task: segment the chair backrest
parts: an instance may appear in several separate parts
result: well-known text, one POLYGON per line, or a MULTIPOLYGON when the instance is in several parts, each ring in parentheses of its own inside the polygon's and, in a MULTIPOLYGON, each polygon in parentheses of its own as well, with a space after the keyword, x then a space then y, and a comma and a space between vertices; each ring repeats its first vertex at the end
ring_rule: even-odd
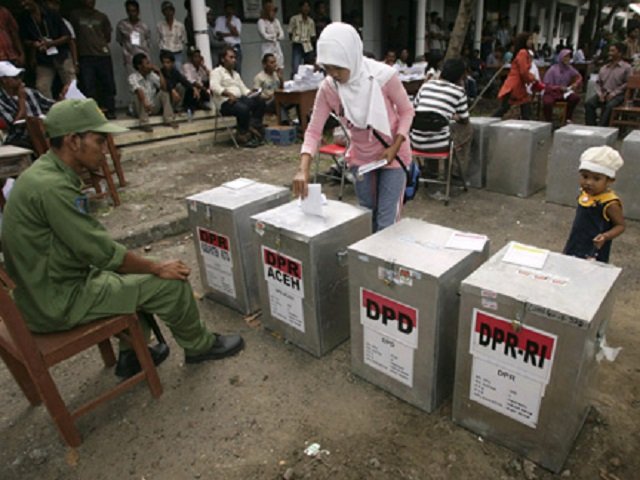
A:
POLYGON ((0 319, 5 325, 15 347, 22 356, 27 364, 31 364, 38 354, 38 349, 33 336, 19 310, 13 298, 12 293, 15 288, 15 285, 6 272, 0 266, 0 319))
POLYGON ((26 117, 26 123, 27 131, 31 141, 34 150, 38 156, 43 155, 50 147, 42 119, 39 117, 26 117))
POLYGON ((411 127, 411 130, 426 132, 437 132, 450 125, 450 121, 443 114, 433 111, 416 111, 411 127))

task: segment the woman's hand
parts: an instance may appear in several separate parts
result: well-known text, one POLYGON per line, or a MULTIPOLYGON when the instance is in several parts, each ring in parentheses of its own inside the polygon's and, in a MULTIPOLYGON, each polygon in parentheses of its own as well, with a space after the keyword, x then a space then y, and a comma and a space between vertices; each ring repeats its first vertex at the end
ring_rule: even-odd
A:
POLYGON ((299 197, 306 198, 308 193, 309 173, 310 166, 312 158, 308 153, 302 153, 300 159, 300 165, 298 170, 294 176, 292 184, 292 189, 294 197, 299 197))

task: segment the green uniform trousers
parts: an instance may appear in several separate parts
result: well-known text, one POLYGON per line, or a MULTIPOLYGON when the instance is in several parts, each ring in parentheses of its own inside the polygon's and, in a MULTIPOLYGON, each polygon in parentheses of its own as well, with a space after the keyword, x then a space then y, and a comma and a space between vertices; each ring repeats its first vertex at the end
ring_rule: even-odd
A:
MULTIPOLYGON (((213 345, 216 336, 207 330, 200 318, 198 308, 190 285, 187 281, 162 279, 151 274, 120 274, 103 270, 93 280, 102 286, 88 311, 81 318, 69 320, 81 324, 112 315, 138 312, 145 334, 149 335, 149 326, 145 319, 147 315, 156 314, 170 329, 176 341, 185 351, 188 356, 205 352, 213 345)), ((131 347, 122 343, 121 349, 126 349, 131 347)))

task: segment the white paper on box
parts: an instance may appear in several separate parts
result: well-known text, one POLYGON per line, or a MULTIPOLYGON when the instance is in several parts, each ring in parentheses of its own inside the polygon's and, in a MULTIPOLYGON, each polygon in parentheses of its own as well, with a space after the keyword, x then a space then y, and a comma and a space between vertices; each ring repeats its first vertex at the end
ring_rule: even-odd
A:
POLYGON ((516 242, 512 242, 509 247, 509 248, 503 257, 502 261, 527 267, 539 269, 543 268, 550 251, 532 246, 523 244, 516 242))
POLYGON ((403 344, 415 349, 418 345, 418 313, 417 309, 367 289, 360 287, 360 320, 363 327, 372 329, 403 344))
POLYGON ((474 355, 472 366, 470 390, 470 399, 479 403, 484 406, 509 417, 532 428, 536 428, 538 419, 541 402, 544 390, 544 386, 541 382, 533 380, 518 372, 507 369, 474 355))
POLYGON ((198 227, 198 233, 200 250, 205 268, 206 281, 210 287, 231 297, 236 298, 236 294, 233 273, 233 261, 231 253, 230 242, 229 237, 213 231, 198 227))
POLYGON ((413 365, 414 349, 406 345, 365 326, 363 332, 364 363, 369 366, 389 376, 410 387, 413 387, 413 365))
POLYGON ((483 251, 485 245, 488 239, 487 235, 480 235, 471 233, 459 232, 456 231, 450 236, 445 246, 452 249, 475 251, 479 252, 483 251))
POLYGON ((576 128, 576 129, 571 130, 570 133, 575 135, 579 135, 590 136, 594 134, 593 130, 576 128))
POLYGON ((232 181, 227 182, 221 185, 226 188, 228 188, 234 190, 238 190, 246 187, 255 183, 255 182, 256 181, 245 178, 241 177, 232 181))
POLYGON ((302 302, 304 297, 303 270, 302 262, 263 245, 261 251, 265 279, 267 283, 271 315, 276 318, 290 325, 304 333, 305 331, 303 308, 302 302))
POLYGON ((311 215, 323 217, 323 203, 326 203, 327 200, 323 201, 323 196, 321 192, 321 184, 308 184, 308 196, 301 200, 301 208, 303 212, 307 215, 311 215))
POLYGON ((522 326, 516 330, 513 326, 511 321, 494 314, 474 309, 471 325, 470 352, 474 357, 480 357, 511 371, 516 371, 547 386, 552 371, 557 341, 556 335, 528 326, 522 326))

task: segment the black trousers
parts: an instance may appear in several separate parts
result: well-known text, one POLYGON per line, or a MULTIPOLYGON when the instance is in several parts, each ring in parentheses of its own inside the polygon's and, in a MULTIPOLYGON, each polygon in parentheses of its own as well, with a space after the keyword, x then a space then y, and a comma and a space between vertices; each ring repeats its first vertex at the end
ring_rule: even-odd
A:
POLYGON ((235 116, 237 120, 237 124, 239 133, 246 133, 250 126, 257 127, 262 127, 262 123, 265 109, 265 101, 258 96, 250 97, 244 96, 239 98, 231 104, 229 101, 225 101, 220 108, 221 114, 225 116, 235 116))
POLYGON ((112 62, 110 56, 82 56, 79 58, 80 76, 80 88, 87 97, 95 99, 99 105, 103 108, 110 114, 115 114, 115 101, 116 89, 112 62))

